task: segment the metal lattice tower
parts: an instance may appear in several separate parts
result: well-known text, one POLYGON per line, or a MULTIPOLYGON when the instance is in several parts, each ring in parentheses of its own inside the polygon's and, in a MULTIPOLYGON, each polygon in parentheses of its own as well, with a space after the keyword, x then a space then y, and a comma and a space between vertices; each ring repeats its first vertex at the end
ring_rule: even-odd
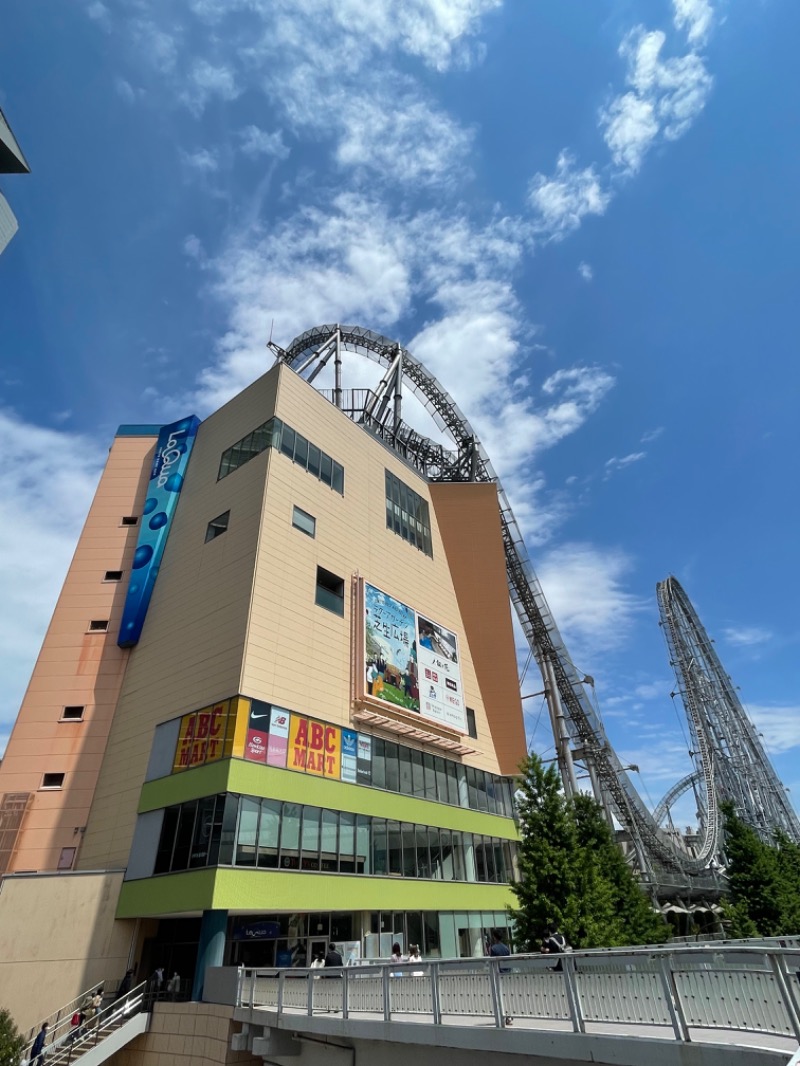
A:
POLYGON ((392 449, 430 481, 493 482, 497 488, 510 598, 543 677, 561 777, 568 795, 578 789, 573 761, 580 760, 588 769, 595 794, 611 818, 624 828, 632 847, 632 858, 640 877, 654 894, 718 892, 720 885, 713 868, 720 851, 720 828, 711 767, 713 744, 703 765, 706 810, 715 814, 705 818, 694 854, 689 854, 676 835, 662 828, 643 802, 606 735, 603 724, 586 691, 586 680, 573 665, 528 555, 505 491, 470 423, 438 380, 405 347, 364 327, 327 324, 303 332, 285 350, 272 342, 268 345, 277 358, 311 383, 333 359, 334 388, 320 391, 345 414, 392 449), (342 385, 342 352, 352 352, 378 363, 385 370, 376 388, 344 389, 342 385), (402 420, 403 387, 414 394, 437 425, 454 444, 447 448, 414 430, 402 420))
POLYGON ((758 832, 765 841, 772 842, 776 830, 800 844, 800 822, 772 765, 756 730, 745 711, 688 596, 673 576, 656 585, 661 619, 680 693, 689 723, 695 772, 676 785, 660 803, 654 815, 659 820, 681 792, 703 780, 707 787, 697 791, 701 819, 713 826, 719 822, 718 803, 731 801, 738 817, 758 832))

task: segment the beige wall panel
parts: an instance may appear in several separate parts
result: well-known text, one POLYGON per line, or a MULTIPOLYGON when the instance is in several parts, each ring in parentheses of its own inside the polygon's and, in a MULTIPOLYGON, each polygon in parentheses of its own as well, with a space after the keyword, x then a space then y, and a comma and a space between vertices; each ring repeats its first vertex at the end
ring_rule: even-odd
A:
POLYGON ((26 1029, 90 987, 106 980, 120 980, 127 967, 135 922, 114 920, 122 873, 85 875, 65 874, 5 878, 0 896, 0 1003, 9 1010, 20 1028, 26 1029))
POLYGON ((126 864, 138 800, 156 724, 239 691, 256 549, 269 453, 259 455, 230 476, 217 481, 221 453, 273 415, 277 374, 264 376, 200 425, 140 643, 133 649, 80 859, 81 868, 126 864), (206 545, 204 538, 209 521, 230 510, 229 530, 206 545))
POLYGON ((12 869, 48 868, 56 864, 62 847, 74 847, 73 830, 46 818, 37 829, 37 811, 64 808, 73 827, 85 825, 99 766, 128 657, 107 635, 86 635, 89 619, 115 618, 120 612, 124 592, 118 585, 101 582, 105 569, 129 569, 136 541, 136 532, 119 526, 120 518, 140 508, 154 445, 153 437, 119 437, 114 440, 30 682, 0 770, 0 794, 15 791, 35 792, 32 809, 24 823, 12 869), (64 704, 82 704, 103 709, 104 714, 87 714, 83 722, 69 724, 65 733, 59 722, 64 704), (65 772, 65 787, 57 792, 38 792, 43 772, 65 772))
POLYGON ((481 752, 464 760, 497 773, 497 765, 470 649, 435 515, 431 505, 433 560, 385 528, 385 472, 387 468, 424 498, 431 500, 428 484, 288 369, 280 368, 277 414, 342 464, 345 470, 345 498, 339 495, 281 454, 272 453, 253 593, 253 606, 242 680, 242 692, 315 716, 345 724, 350 723, 351 585, 355 573, 459 634, 462 676, 467 704, 475 710, 481 752), (314 604, 317 565, 346 579, 344 619, 314 604), (314 540, 291 526, 293 504, 317 518, 314 540))

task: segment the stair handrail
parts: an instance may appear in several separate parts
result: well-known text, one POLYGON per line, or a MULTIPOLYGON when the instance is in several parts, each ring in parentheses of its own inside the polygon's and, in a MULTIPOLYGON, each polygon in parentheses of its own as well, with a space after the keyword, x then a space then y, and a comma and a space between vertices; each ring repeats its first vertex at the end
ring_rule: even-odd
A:
MULTIPOLYGON (((72 1000, 59 1007, 48 1016, 41 1019, 23 1034, 28 1044, 32 1043, 41 1029, 42 1025, 46 1023, 50 1029, 59 1024, 65 1018, 69 1018, 89 999, 100 989, 106 989, 115 982, 109 980, 96 980, 84 991, 72 1000)), ((116 981, 118 986, 121 979, 116 981)))
MULTIPOLYGON (((78 1006, 72 1015, 63 1017, 56 1025, 51 1038, 43 1050, 45 1066, 67 1066, 119 1028, 132 1017, 141 1012, 150 1010, 152 1001, 147 989, 148 982, 145 981, 119 996, 92 1016, 76 1026, 72 1025, 71 1018, 81 1010, 78 1006)), ((32 1060, 29 1066, 37 1066, 32 1060)))

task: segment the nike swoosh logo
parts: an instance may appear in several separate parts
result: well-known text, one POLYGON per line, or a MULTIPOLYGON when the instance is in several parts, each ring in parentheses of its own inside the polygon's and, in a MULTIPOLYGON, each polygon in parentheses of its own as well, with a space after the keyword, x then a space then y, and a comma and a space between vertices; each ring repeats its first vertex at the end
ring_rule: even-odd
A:
POLYGON ((269 714, 251 714, 251 716, 250 716, 252 720, 256 720, 262 718, 269 717, 269 714))

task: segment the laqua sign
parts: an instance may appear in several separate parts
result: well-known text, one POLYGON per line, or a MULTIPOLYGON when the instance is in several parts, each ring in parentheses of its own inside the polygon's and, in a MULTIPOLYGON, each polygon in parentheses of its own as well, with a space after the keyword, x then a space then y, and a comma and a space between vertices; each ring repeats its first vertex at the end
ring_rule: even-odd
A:
POLYGON ((118 645, 122 648, 131 647, 138 643, 176 508, 200 420, 194 414, 162 428, 158 437, 143 514, 121 621, 118 645))

